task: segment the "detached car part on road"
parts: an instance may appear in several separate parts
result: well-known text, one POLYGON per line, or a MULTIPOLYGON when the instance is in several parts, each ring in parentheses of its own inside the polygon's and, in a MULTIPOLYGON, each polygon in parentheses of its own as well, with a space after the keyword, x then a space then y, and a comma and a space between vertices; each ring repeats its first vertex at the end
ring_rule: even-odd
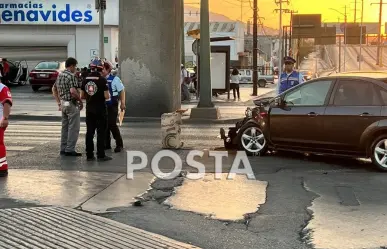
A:
POLYGON ((329 155, 346 156, 356 158, 371 158, 375 166, 380 170, 387 171, 387 72, 354 72, 339 74, 312 80, 296 86, 277 96, 274 91, 259 97, 255 101, 256 108, 247 108, 244 119, 236 123, 235 127, 230 128, 227 136, 224 129, 221 129, 221 136, 224 141, 226 148, 237 148, 245 151, 250 155, 263 155, 270 149, 329 155))

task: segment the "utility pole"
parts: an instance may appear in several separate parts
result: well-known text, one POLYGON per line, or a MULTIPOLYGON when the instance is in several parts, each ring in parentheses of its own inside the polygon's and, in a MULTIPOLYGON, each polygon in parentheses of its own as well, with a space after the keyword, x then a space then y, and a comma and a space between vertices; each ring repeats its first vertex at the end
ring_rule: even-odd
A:
POLYGON ((95 6, 96 8, 99 13, 99 57, 102 59, 104 59, 104 15, 106 8, 106 0, 95 0, 95 6))
POLYGON ((258 92, 258 65, 258 0, 254 0, 253 9, 253 91, 252 96, 257 96, 258 92))
POLYGON ((185 65, 185 31, 184 27, 185 25, 184 4, 184 0, 181 0, 181 17, 182 15, 181 22, 181 64, 185 65))
POLYGON ((344 71, 346 71, 346 65, 345 67, 346 62, 346 58, 347 44, 348 40, 347 42, 347 6, 345 6, 345 11, 344 16, 345 20, 344 29, 344 41, 345 39, 344 46, 344 71))
POLYGON ((381 1, 378 3, 371 3, 371 5, 378 4, 379 4, 379 26, 378 39, 377 56, 376 61, 376 65, 380 65, 381 55, 381 36, 382 18, 383 4, 387 4, 387 3, 383 3, 383 0, 379 0, 381 1))
POLYGON ((293 15, 294 13, 298 13, 298 11, 291 10, 290 13, 291 14, 290 21, 289 36, 289 50, 292 49, 292 28, 293 22, 292 24, 293 15))
POLYGON ((360 39, 359 56, 359 71, 361 70, 362 54, 362 46, 363 38, 362 40, 363 32, 363 18, 364 4, 364 0, 362 0, 361 11, 361 17, 360 34, 360 39))
POLYGON ((285 56, 288 56, 288 51, 287 47, 288 49, 288 43, 287 45, 288 41, 288 38, 287 40, 288 36, 288 26, 284 26, 284 32, 285 30, 284 35, 284 44, 285 42, 284 48, 285 56))
MULTIPOLYGON (((287 0, 276 0, 276 2, 275 3, 280 6, 280 7, 281 8, 274 10, 278 12, 279 10, 279 40, 278 61, 279 65, 278 67, 279 71, 278 74, 278 78, 279 80, 282 73, 282 67, 283 69, 282 60, 283 60, 282 55, 283 57, 282 52, 281 50, 283 41, 282 32, 282 13, 285 11, 290 11, 288 10, 284 10, 283 7, 283 3, 285 3, 289 4, 289 1, 287 0)), ((279 86, 279 81, 278 84, 279 86)))

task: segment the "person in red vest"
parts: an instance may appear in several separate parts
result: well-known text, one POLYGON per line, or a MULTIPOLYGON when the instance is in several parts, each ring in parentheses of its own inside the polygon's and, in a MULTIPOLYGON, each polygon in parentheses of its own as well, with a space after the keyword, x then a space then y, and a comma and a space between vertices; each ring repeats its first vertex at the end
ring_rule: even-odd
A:
POLYGON ((8 80, 9 76, 8 78, 9 75, 10 67, 8 63, 6 58, 2 58, 3 69, 2 82, 2 83, 7 84, 9 79, 8 80))
POLYGON ((10 115, 12 104, 12 97, 9 88, 2 83, 0 83, 0 103, 1 101, 0 110, 0 177, 3 177, 8 175, 8 165, 6 157, 6 148, 4 142, 4 137, 6 129, 8 126, 8 120, 10 115))

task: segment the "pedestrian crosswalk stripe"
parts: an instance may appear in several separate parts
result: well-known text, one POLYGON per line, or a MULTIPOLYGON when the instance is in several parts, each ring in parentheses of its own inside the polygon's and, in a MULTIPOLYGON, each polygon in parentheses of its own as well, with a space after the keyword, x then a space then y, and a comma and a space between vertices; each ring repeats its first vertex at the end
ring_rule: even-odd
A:
POLYGON ((32 149, 36 147, 26 146, 14 146, 10 145, 12 146, 6 146, 7 151, 27 151, 32 149))
MULTIPOLYGON (((7 155, 11 157, 18 155, 22 155, 34 149, 41 147, 46 144, 52 142, 57 144, 56 150, 59 150, 61 135, 61 122, 39 122, 17 121, 14 123, 10 124, 5 133, 5 144, 7 148, 7 155)), ((224 127, 224 125, 212 125, 208 126, 204 125, 183 125, 182 127, 181 138, 187 147, 196 147, 221 146, 223 142, 217 138, 219 131, 219 127, 224 127)), ((128 141, 134 142, 140 146, 153 146, 155 143, 161 145, 161 128, 159 124, 149 124, 133 123, 128 126, 121 127, 121 134, 127 137, 128 141)), ((79 140, 85 139, 86 129, 85 124, 81 123, 79 140)))
POLYGON ((11 142, 20 141, 24 143, 27 142, 28 144, 29 140, 32 144, 35 140, 36 143, 41 143, 47 141, 54 141, 58 140, 58 137, 52 137, 54 136, 47 137, 43 136, 37 137, 39 136, 8 136, 11 135, 6 133, 5 138, 5 142, 11 142))

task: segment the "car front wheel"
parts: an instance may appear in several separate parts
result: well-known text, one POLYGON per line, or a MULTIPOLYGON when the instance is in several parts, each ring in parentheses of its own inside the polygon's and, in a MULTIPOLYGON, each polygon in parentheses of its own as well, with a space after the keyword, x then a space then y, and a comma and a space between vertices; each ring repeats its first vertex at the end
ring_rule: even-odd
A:
POLYGON ((372 153, 371 158, 373 163, 379 170, 387 172, 387 136, 385 136, 387 135, 381 136, 374 140, 373 144, 372 145, 372 153))
POLYGON ((245 154, 252 156, 263 155, 266 153, 267 149, 267 142, 265 137, 261 129, 256 125, 252 123, 241 129, 238 133, 238 148, 239 150, 243 150, 247 153, 245 154))

